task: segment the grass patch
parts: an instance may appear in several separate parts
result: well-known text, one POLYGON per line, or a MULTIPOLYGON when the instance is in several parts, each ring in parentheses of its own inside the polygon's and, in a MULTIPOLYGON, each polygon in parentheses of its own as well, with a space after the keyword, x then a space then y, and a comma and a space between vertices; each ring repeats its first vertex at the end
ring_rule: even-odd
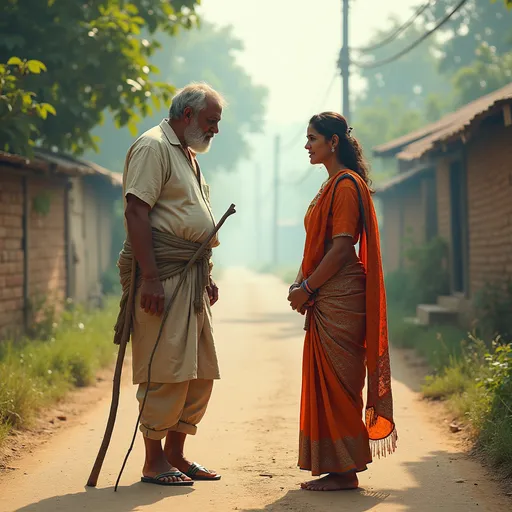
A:
POLYGON ((458 327, 449 325, 443 326, 429 326, 425 327, 403 321, 408 316, 406 310, 390 304, 388 311, 389 335, 392 344, 400 348, 408 348, 415 349, 418 354, 422 356, 431 367, 437 370, 441 369, 449 365, 459 357, 462 351, 462 347, 466 336, 466 332, 458 327))
POLYGON ((53 324, 53 330, 46 339, 34 340, 22 340, 16 343, 7 341, 0 343, 0 444, 5 440, 12 429, 18 429, 30 426, 38 411, 43 407, 62 398, 72 387, 83 387, 93 383, 97 371, 111 362, 115 356, 116 350, 112 340, 113 329, 118 309, 118 299, 108 299, 105 309, 88 312, 78 309, 64 313, 59 325, 53 324))
POLYGON ((403 312, 395 307, 389 307, 389 325, 390 339, 395 346, 415 349, 429 364, 433 371, 432 375, 426 378, 423 388, 425 398, 446 401, 451 411, 459 417, 470 429, 477 448, 505 478, 512 478, 512 345, 499 338, 490 343, 452 326, 423 327, 403 322, 403 312))
POLYGON ((507 478, 512 478, 512 345, 497 339, 488 346, 481 340, 470 336, 468 344, 463 347, 462 356, 450 366, 441 371, 438 375, 429 378, 424 387, 425 397, 448 400, 449 407, 472 427, 477 447, 507 478))

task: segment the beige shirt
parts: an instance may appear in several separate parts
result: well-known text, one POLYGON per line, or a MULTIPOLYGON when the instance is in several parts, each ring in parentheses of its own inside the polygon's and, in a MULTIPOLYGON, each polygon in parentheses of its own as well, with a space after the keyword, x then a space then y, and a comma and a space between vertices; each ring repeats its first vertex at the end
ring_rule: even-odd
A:
MULTIPOLYGON (((127 194, 133 194, 151 207, 150 220, 152 227, 190 241, 202 243, 216 226, 209 199, 209 189, 202 176, 194 156, 194 166, 186 155, 178 138, 165 119, 159 125, 145 132, 129 149, 126 160, 123 179, 123 189, 125 201, 127 194)), ((204 313, 196 314, 193 305, 197 268, 192 268, 182 285, 168 316, 158 348, 153 361, 151 382, 173 383, 196 379, 216 379, 220 377, 213 336, 210 305, 206 293, 204 313)), ((136 295, 132 350, 133 380, 135 384, 146 382, 149 357, 155 344, 161 320, 144 312, 140 307, 140 287, 136 295)), ((180 276, 176 276, 163 282, 167 305, 180 276)), ((219 245, 216 237, 212 243, 212 247, 219 245)))
MULTIPOLYGON (((194 155, 195 170, 186 155, 178 138, 165 119, 159 125, 149 130, 137 139, 128 152, 126 160, 123 179, 124 197, 128 194, 133 194, 151 207, 150 219, 152 227, 165 232, 169 232, 188 241, 201 242, 207 237, 215 226, 215 222, 209 199, 209 188, 200 172, 194 155)), ((212 242, 212 247, 218 246, 218 238, 212 242)))

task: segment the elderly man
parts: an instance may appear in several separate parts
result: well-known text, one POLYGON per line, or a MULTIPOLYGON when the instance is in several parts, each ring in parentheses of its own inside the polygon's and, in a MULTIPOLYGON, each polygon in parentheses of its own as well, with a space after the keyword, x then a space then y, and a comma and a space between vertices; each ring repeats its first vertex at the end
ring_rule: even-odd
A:
MULTIPOLYGON (((174 96, 168 118, 138 138, 128 151, 124 172, 123 185, 127 239, 120 260, 120 268, 124 257, 135 257, 138 264, 138 275, 132 336, 133 382, 138 385, 137 398, 141 406, 146 390, 147 395, 140 426, 145 441, 145 459, 142 481, 162 485, 192 485, 194 480, 218 480, 221 476, 184 457, 184 445, 187 434, 193 435, 206 410, 211 394, 214 380, 220 378, 213 336, 210 307, 218 300, 218 290, 211 278, 210 248, 205 258, 192 267, 180 289, 163 328, 161 339, 152 363, 151 378, 148 389, 148 362, 159 332, 162 314, 177 284, 183 267, 200 244, 208 237, 215 225, 209 198, 209 189, 202 175, 195 154, 207 152, 214 136, 218 133, 224 101, 220 94, 207 85, 194 83, 183 88, 174 96), (162 438, 166 444, 162 450, 162 438)), ((215 237, 212 247, 219 244, 215 237)))

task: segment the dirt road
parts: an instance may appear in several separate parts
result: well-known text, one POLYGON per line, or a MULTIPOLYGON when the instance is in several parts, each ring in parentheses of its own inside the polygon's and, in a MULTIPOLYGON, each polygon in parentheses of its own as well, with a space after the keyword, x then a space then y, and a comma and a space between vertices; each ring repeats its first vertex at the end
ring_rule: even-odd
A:
POLYGON ((421 402, 415 389, 419 379, 401 354, 393 354, 395 406, 400 438, 398 452, 387 459, 374 461, 369 470, 360 475, 362 490, 342 493, 312 493, 299 490, 298 485, 308 475, 296 469, 297 432, 302 336, 302 317, 290 311, 285 300, 286 287, 275 278, 258 276, 244 270, 229 270, 220 284, 222 300, 216 307, 216 334, 223 378, 216 386, 210 408, 197 437, 189 439, 188 452, 191 458, 223 473, 221 482, 199 482, 192 488, 173 489, 139 483, 143 449, 139 438, 124 474, 119 492, 113 493, 113 485, 131 436, 136 415, 136 404, 133 388, 128 384, 124 386, 114 438, 97 489, 84 488, 103 433, 110 397, 106 396, 75 425, 61 432, 49 443, 14 464, 18 469, 0 479, 0 511, 46 512, 86 510, 90 512, 161 511, 227 512, 235 510, 249 512, 279 511, 422 512, 444 510, 458 512, 510 510, 512 504, 485 475, 482 469, 456 450, 444 431, 429 420, 429 405, 421 402))

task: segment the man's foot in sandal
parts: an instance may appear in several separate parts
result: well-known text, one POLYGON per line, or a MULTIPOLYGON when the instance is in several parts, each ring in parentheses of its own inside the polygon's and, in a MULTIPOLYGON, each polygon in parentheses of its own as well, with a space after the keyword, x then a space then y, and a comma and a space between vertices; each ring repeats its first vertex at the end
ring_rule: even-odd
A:
POLYGON ((203 466, 194 462, 192 462, 185 474, 193 480, 208 481, 206 480, 217 481, 221 479, 221 475, 219 475, 215 472, 209 470, 203 466))
POLYGON ((146 463, 143 469, 143 476, 141 479, 142 482, 160 485, 193 485, 193 480, 175 467, 170 464, 164 459, 164 460, 152 465, 146 463))
POLYGON ((153 477, 141 477, 141 481, 145 483, 150 483, 158 485, 167 486, 191 486, 195 483, 191 480, 184 480, 185 475, 179 471, 176 470, 162 473, 153 477))
POLYGON ((172 456, 168 459, 170 463, 181 471, 187 476, 193 480, 200 481, 217 481, 221 479, 221 475, 219 475, 214 471, 208 469, 201 465, 197 463, 188 461, 184 456, 172 456))
POLYGON ((357 489, 359 484, 357 476, 355 473, 343 474, 331 473, 318 479, 302 483, 301 488, 305 490, 314 491, 331 491, 352 490, 357 489))

